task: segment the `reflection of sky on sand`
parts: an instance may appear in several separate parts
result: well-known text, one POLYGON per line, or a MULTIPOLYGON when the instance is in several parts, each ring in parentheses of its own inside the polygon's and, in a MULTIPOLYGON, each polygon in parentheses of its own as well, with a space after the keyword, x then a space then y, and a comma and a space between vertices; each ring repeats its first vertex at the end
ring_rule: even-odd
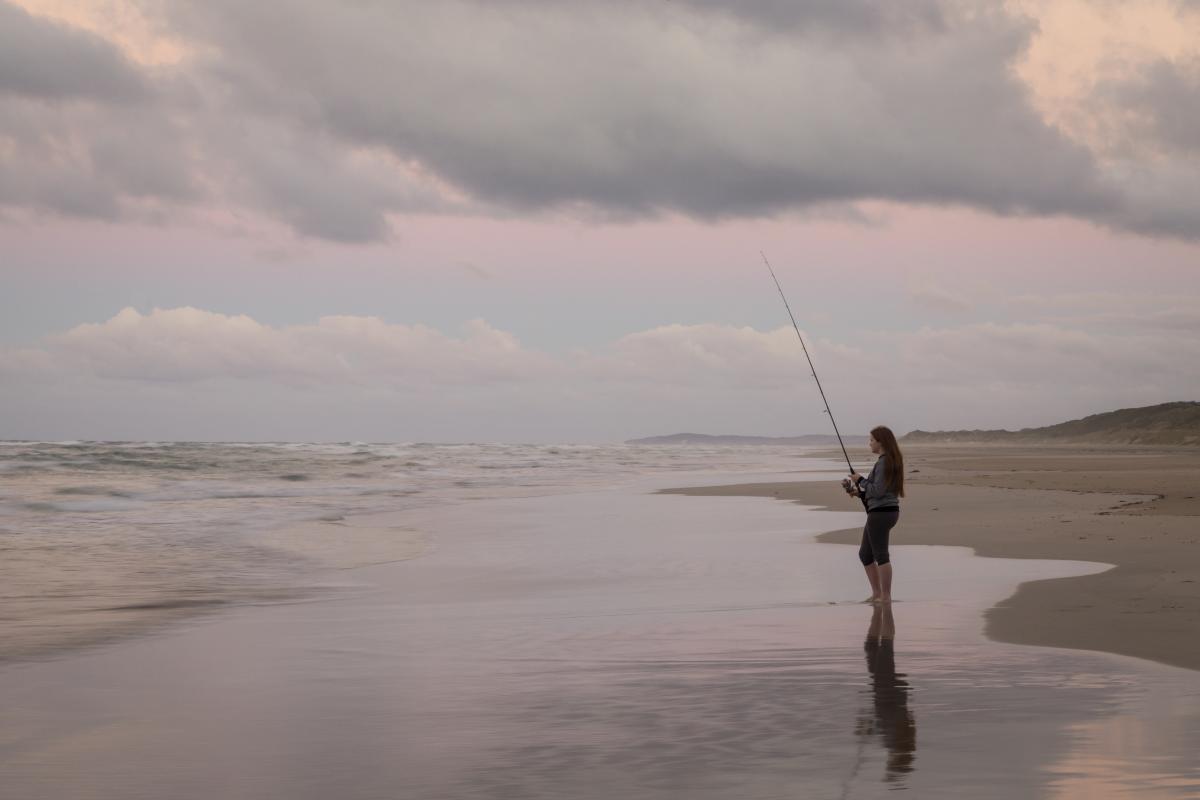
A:
POLYGON ((918 797, 1033 797, 1070 790, 1073 770, 1115 785, 1126 776, 1093 770, 1088 761, 1125 748, 1097 734, 1118 719, 1153 727, 1161 711, 1180 735, 1146 740, 1159 778, 1140 771, 1169 797, 1187 796, 1178 781, 1197 778, 1187 732, 1196 730, 1200 676, 1104 655, 994 644, 982 639, 980 611, 1010 593, 1018 580, 1088 572, 1096 565, 973 558, 965 549, 903 546, 903 520, 896 535, 897 602, 892 620, 859 603, 866 585, 852 547, 812 544, 810 533, 861 518, 861 514, 828 515, 762 499, 653 496, 621 490, 492 500, 406 514, 404 524, 430 532, 432 551, 418 560, 360 570, 364 589, 331 601, 254 609, 87 656, 4 671, 0 699, 10 711, 0 743, 0 779, 29 796, 211 798, 217 780, 223 797, 604 798, 870 798, 904 787, 918 797), (1162 710, 1142 701, 1163 692, 1176 701, 1162 710))
POLYGON ((1075 744, 1070 752, 1049 767, 1053 790, 1049 795, 1056 800, 1104 800, 1137 796, 1148 800, 1200 796, 1200 768, 1179 758, 1191 747, 1194 756, 1196 743, 1200 743, 1200 693, 1195 688, 1196 676, 1180 669, 1174 682, 1147 681, 1129 703, 1115 714, 1069 726, 1068 735, 1075 744), (1191 685, 1191 691, 1179 689, 1191 685))

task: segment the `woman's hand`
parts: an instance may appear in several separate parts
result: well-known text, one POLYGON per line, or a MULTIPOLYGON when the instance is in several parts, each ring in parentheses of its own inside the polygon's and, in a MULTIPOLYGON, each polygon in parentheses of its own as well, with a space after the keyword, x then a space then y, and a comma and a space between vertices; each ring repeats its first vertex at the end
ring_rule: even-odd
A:
POLYGON ((863 476, 856 472, 852 472, 850 476, 851 481, 856 485, 863 479, 863 476))

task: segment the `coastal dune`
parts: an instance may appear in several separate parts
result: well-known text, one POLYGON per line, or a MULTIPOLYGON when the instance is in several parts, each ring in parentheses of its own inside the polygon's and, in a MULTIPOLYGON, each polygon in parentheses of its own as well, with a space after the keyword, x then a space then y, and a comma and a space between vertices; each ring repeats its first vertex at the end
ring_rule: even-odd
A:
MULTIPOLYGON (((893 544, 970 546, 981 556, 1101 562, 1114 567, 1098 574, 1025 583, 1009 598, 986 612, 986 634, 997 641, 1110 652, 1200 670, 1200 649, 1194 637, 1200 625, 1200 452, 1189 449, 1073 446, 937 445, 905 445, 907 491, 900 524, 893 533, 893 544)), ((693 495, 767 496, 831 510, 855 510, 858 502, 844 495, 836 480, 670 489, 666 492, 693 495)), ((824 533, 818 541, 858 545, 862 532, 858 527, 824 533)), ((904 599, 904 563, 896 560, 896 598, 904 599)), ((873 456, 864 451, 851 453, 856 465, 868 464, 873 456)))

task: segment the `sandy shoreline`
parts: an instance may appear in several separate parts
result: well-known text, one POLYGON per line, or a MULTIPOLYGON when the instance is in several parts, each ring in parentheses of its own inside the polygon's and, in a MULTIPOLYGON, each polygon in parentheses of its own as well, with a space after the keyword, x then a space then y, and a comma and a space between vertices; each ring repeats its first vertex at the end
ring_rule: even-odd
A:
MULTIPOLYGON (((1084 574, 1088 566, 1058 562, 1019 563, 970 557, 963 548, 930 548, 905 566, 911 592, 887 620, 860 603, 859 569, 845 548, 814 543, 828 516, 791 505, 738 497, 696 498, 651 494, 667 480, 658 474, 643 483, 413 508, 394 518, 379 516, 335 535, 369 544, 388 527, 427 532, 432 545, 423 558, 360 568, 346 578, 356 587, 315 601, 245 606, 154 635, 49 661, 1 666, 0 784, 6 797, 175 798, 182 800, 286 798, 550 798, 668 800, 679 798, 879 797, 906 788, 914 797, 1185 796, 1200 782, 1192 745, 1200 725, 1200 674, 1073 651, 1009 647, 983 638, 978 616, 1028 575, 1084 574)), ((322 551, 333 532, 316 528, 310 545, 322 551)))
MULTIPOLYGON (((1109 652, 1200 670, 1200 551, 1200 451, 1181 449, 1066 447, 927 446, 906 448, 908 483, 901 521, 893 536, 893 543, 968 546, 982 556, 1093 561, 1116 565, 1113 569, 1095 575, 1024 583, 1012 597, 986 612, 986 634, 996 641, 1109 652)), ((667 493, 707 496, 724 495, 772 497, 835 510, 854 510, 856 504, 833 482, 767 483, 671 489, 667 493)), ((832 531, 819 537, 822 542, 858 544, 861 528, 832 531)), ((903 564, 896 564, 896 596, 903 600, 903 564)), ((850 454, 857 465, 869 464, 873 456, 864 451, 850 454)))

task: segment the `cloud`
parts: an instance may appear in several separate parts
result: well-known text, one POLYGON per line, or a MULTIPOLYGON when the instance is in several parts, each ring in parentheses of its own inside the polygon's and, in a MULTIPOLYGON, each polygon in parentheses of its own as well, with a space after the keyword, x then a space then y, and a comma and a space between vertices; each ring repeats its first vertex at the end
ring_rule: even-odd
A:
POLYGON ((88 98, 118 103, 128 103, 147 99, 150 91, 144 76, 113 44, 100 36, 38 17, 7 2, 0 2, 0 95, 7 93, 47 100, 88 98))
POLYGON ((441 210, 451 205, 423 183, 423 178, 385 153, 369 149, 354 149, 320 131, 304 129, 250 116, 245 118, 206 120, 205 140, 214 145, 210 153, 211 172, 224 182, 222 192, 251 208, 261 209, 306 236, 347 243, 358 243, 387 239, 391 233, 386 215, 393 212, 441 210))
POLYGON ((1181 339, 1168 332, 1114 335, 1096 333, 1044 323, 1029 324, 1023 323, 1007 324, 983 323, 943 329, 926 328, 900 338, 900 352, 905 372, 927 386, 980 386, 994 381, 1011 386, 1029 386, 1038 392, 1083 387, 1112 387, 1123 382, 1155 381, 1173 384, 1192 393, 1200 389, 1195 375, 1179 371, 1179 364, 1200 363, 1200 339, 1181 339))
POLYGON ((911 288, 908 293, 910 300, 919 307, 941 312, 958 313, 972 310, 975 306, 971 301, 944 287, 930 284, 911 288))
MULTIPOLYGON (((1180 335, 1200 338, 1200 305, 1193 304, 1189 306, 1177 306, 1164 308, 1141 314, 1109 314, 1083 319, 1089 323, 1096 323, 1111 327, 1119 326, 1137 328, 1155 329, 1175 332, 1180 335)), ((1173 302, 1178 303, 1181 298, 1174 298, 1173 302)), ((1195 302, 1200 303, 1200 297, 1195 302)))
MULTIPOLYGON (((249 318, 187 307, 142 313, 127 308, 105 322, 76 326, 33 347, 0 350, 0 406, 34 409, 47 396, 64 408, 100 391, 128 419, 130 408, 143 407, 149 417, 164 397, 221 397, 202 429, 208 437, 260 436, 234 399, 271 414, 270 430, 289 430, 288 437, 341 436, 337 423, 311 417, 315 409, 375 408, 374 417, 353 421, 357 437, 373 425, 393 438, 428 440, 433 422, 443 438, 460 425, 458 436, 491 439, 596 438, 685 429, 783 433, 824 431, 823 405, 791 328, 764 331, 727 325, 669 325, 638 331, 592 349, 556 355, 525 347, 511 334, 478 319, 457 335, 363 316, 324 317, 311 324, 270 326, 249 318)), ((809 349, 839 423, 854 431, 882 422, 907 430, 1039 425, 1118 407, 1197 397, 1200 380, 1186 365, 1200 363, 1200 336, 1181 335, 1174 318, 1162 326, 1103 333, 1052 323, 973 324, 907 331, 863 330, 847 343, 808 338, 809 349)), ((176 419, 152 435, 182 438, 198 435, 176 419)), ((123 436, 151 435, 122 427, 123 436)), ((62 433, 79 430, 73 421, 62 433)))
POLYGON ((272 10, 270 3, 175 3, 175 20, 221 52, 220 76, 243 109, 260 109, 334 132, 347 142, 387 148, 399 158, 416 160, 481 201, 527 210, 581 203, 628 216, 677 211, 702 217, 750 215, 851 199, 879 198, 921 202, 962 202, 1006 213, 1084 213, 1115 203, 1095 179, 1090 156, 1037 119, 1009 68, 1031 30, 1025 22, 988 14, 962 16, 946 29, 928 25, 901 39, 870 26, 855 36, 796 38, 767 27, 763 19, 707 4, 652 9, 638 4, 449 3, 335 7, 317 3, 290 4, 286 15, 272 10))
POLYGON ((277 117, 228 108, 223 84, 185 62, 173 67, 148 67, 129 60, 117 47, 93 33, 38 17, 0 0, 0 207, 106 220, 133 219, 159 221, 214 207, 237 213, 249 209, 283 222, 301 234, 341 242, 375 241, 389 236, 388 213, 415 210, 446 210, 457 200, 437 186, 437 179, 377 148, 362 147, 277 117))
POLYGON ((1122 203, 1114 210, 1098 217, 1112 226, 1147 234, 1196 239, 1200 214, 1200 161, 1200 59, 1169 60, 1159 57, 1131 66, 1096 83, 1087 99, 1094 127, 1104 132, 1095 151, 1106 182, 1122 194, 1122 203))
POLYGON ((1127 140, 1146 142, 1165 150, 1187 155, 1200 153, 1200 59, 1181 62, 1157 58, 1121 82, 1099 88, 1097 93, 1102 98, 1106 96, 1123 110, 1127 140))
MULTIPOLYGON (((310 325, 268 326, 245 315, 229 315, 188 307, 141 312, 127 307, 105 322, 83 324, 48 338, 41 348, 8 349, 0 360, 8 370, 80 372, 107 379, 158 382, 189 382, 228 379, 311 385, 347 382, 385 386, 407 386, 580 380, 694 385, 720 383, 766 387, 794 384, 809 372, 792 328, 761 332, 751 328, 712 324, 663 326, 627 335, 604 347, 562 358, 524 348, 516 337, 481 320, 469 321, 460 337, 449 336, 426 326, 395 324, 370 316, 327 316, 310 325)), ((862 360, 857 349, 816 340, 809 342, 810 352, 832 369, 835 361, 862 360)))
POLYGON ((69 216, 112 220, 136 214, 142 202, 159 208, 164 204, 189 204, 201 200, 207 193, 197 176, 197 164, 187 145, 188 134, 175 120, 148 107, 130 107, 117 110, 89 103, 47 104, 39 100, 23 97, 0 100, 0 155, 0 205, 48 211, 69 216))
POLYGON ((1126 331, 1152 331, 1171 332, 1176 336, 1196 339, 1200 337, 1200 311, 1195 306, 1189 307, 1175 306, 1143 313, 1129 312, 1114 312, 1067 316, 1063 315, 1046 317, 1047 321, 1095 330, 1128 332, 1126 331))
POLYGON ((389 324, 375 317, 328 316, 311 325, 271 327, 244 315, 228 315, 187 307, 141 313, 127 307, 106 322, 80 325, 49 339, 41 349, 27 348, 7 351, 0 360, 8 371, 83 373, 105 379, 153 382, 195 382, 220 379, 282 383, 288 385, 373 384, 397 389, 460 383, 479 384, 536 378, 551 368, 548 357, 524 350, 514 336, 478 320, 468 323, 462 337, 447 336, 426 326, 389 324))
POLYGON ((0 0, 0 205, 88 218, 115 219, 122 217, 125 204, 144 200, 181 202, 198 200, 202 194, 180 140, 186 136, 179 123, 163 108, 156 83, 114 45, 98 35, 41 18, 0 0))
POLYGON ((1040 295, 1013 295, 1002 300, 1003 304, 1041 322, 1064 327, 1102 332, 1155 331, 1170 331, 1183 336, 1200 337, 1200 296, 1179 292, 1174 293, 1102 292, 1097 291, 1040 295))
POLYGON ((917 31, 943 28, 947 22, 942 3, 932 0, 914 0, 904 3, 880 3, 869 0, 681 0, 681 4, 705 11, 712 11, 773 28, 855 36, 905 36, 917 31))
MULTIPOLYGON (((809 367, 792 327, 783 327, 770 331, 716 324, 680 325, 676 323, 630 334, 582 359, 580 372, 588 378, 681 386, 731 386, 756 390, 793 386, 807 379, 809 367)), ((807 337, 806 342, 814 362, 827 372, 842 371, 848 363, 860 367, 864 361, 863 354, 856 348, 807 337)))
MULTIPOLYGON (((1096 152, 1044 121, 1014 69, 1036 31, 1035 23, 989 4, 928 0, 907 3, 684 0, 671 3, 521 0, 332 4, 309 0, 244 2, 169 0, 144 9, 184 53, 176 63, 143 66, 95 34, 39 18, 0 0, 0 67, 0 140, 0 205, 109 219, 149 215, 164 219, 211 207, 262 214, 305 236, 349 243, 388 239, 395 215, 433 211, 503 216, 566 209, 623 220, 677 213, 708 220, 798 212, 875 200, 922 204, 957 204, 1010 215, 1069 215, 1144 233, 1192 238, 1200 228, 1199 174, 1176 159, 1096 152)), ((1149 74, 1140 93, 1108 90, 1104 107, 1165 109, 1194 95, 1194 82, 1163 70, 1149 74)), ((1189 111, 1162 112, 1151 129, 1163 142, 1189 142, 1194 126, 1189 111)))

